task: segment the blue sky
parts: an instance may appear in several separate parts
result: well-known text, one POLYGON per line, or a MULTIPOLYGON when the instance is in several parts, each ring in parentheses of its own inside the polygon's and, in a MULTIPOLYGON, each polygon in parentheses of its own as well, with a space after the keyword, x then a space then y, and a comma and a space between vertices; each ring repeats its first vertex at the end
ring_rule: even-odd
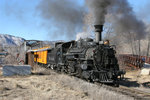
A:
MULTIPOLYGON (((39 16, 38 18, 38 13, 36 12, 37 6, 40 2, 40 0, 0 0, 0 33, 3 34, 8 34, 16 36, 22 37, 29 40, 29 39, 40 40, 51 40, 49 41, 58 40, 67 40, 66 37, 61 36, 61 37, 56 38, 52 38, 49 34, 48 36, 48 32, 45 28, 41 26, 42 20, 39 16)), ((142 18, 139 12, 141 9, 144 10, 144 6, 148 3, 149 0, 128 0, 130 4, 133 8, 133 9, 138 17, 141 18, 142 18)), ((82 5, 84 4, 84 0, 78 0, 78 2, 77 3, 82 5)), ((145 18, 150 19, 147 17, 143 17, 145 18)), ((51 31, 50 29, 49 31, 51 31)))

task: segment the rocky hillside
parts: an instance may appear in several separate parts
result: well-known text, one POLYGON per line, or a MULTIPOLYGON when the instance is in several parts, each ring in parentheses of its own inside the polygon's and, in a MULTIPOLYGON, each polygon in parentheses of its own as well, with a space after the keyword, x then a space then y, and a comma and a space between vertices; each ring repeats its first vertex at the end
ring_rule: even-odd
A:
POLYGON ((11 36, 13 35, 4 34, 0 34, 0 45, 3 46, 1 45, 8 46, 6 45, 11 46, 18 46, 22 44, 25 39, 19 37, 11 36))

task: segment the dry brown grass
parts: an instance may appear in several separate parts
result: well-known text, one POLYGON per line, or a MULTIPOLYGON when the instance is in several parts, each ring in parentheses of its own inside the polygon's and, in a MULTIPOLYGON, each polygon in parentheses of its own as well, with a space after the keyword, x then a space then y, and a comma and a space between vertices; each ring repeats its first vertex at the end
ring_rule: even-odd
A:
POLYGON ((25 77, 21 76, 5 77, 1 77, 0 82, 0 100, 45 100, 132 100, 133 98, 117 93, 108 90, 102 87, 100 87, 94 84, 89 83, 77 78, 62 74, 55 73, 54 71, 49 70, 42 68, 36 68, 33 75, 27 76, 25 77), (43 74, 38 74, 41 73, 43 74))
MULTIPOLYGON (((37 69, 39 68, 36 69, 41 71, 40 72, 44 73, 49 73, 48 72, 51 73, 51 76, 47 78, 57 83, 62 83, 60 84, 64 87, 67 87, 71 89, 72 90, 81 91, 91 99, 89 100, 121 100, 119 99, 124 100, 131 100, 134 98, 128 97, 127 96, 117 93, 116 93, 112 91, 107 90, 106 88, 95 85, 96 84, 89 83, 85 81, 75 77, 73 77, 66 75, 62 74, 58 74, 52 71, 49 71, 47 72, 47 70, 42 68, 37 69)), ((75 100, 74 98, 73 100, 75 100)))
POLYGON ((82 91, 92 100, 131 100, 134 99, 121 94, 113 92, 114 91, 110 91, 103 87, 98 86, 94 84, 86 82, 80 79, 74 77, 70 77, 65 75, 59 75, 59 79, 58 77, 54 77, 53 80, 57 82, 62 84, 62 85, 70 88, 74 90, 78 90, 82 91))

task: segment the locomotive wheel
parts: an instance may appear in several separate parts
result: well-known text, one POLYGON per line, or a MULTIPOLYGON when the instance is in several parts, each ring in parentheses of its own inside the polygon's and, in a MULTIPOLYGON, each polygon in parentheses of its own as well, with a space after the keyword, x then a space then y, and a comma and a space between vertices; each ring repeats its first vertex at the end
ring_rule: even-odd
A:
POLYGON ((71 70, 70 66, 67 71, 70 76, 72 76, 73 75, 71 71, 71 70))
POLYGON ((59 63, 56 67, 56 71, 59 72, 61 72, 61 65, 59 63))
POLYGON ((67 69, 66 71, 67 67, 65 66, 61 66, 61 73, 67 73, 67 69))
POLYGON ((71 70, 69 64, 67 67, 67 74, 71 75, 71 70))
POLYGON ((82 70, 79 66, 77 69, 77 75, 75 76, 82 78, 83 78, 82 75, 82 70))
POLYGON ((112 86, 117 87, 119 87, 119 81, 115 81, 112 85, 112 86))
POLYGON ((75 65, 73 64, 71 63, 73 62, 69 63, 67 67, 67 71, 69 75, 74 76, 75 74, 75 65))
POLYGON ((51 64, 50 67, 53 71, 54 68, 54 65, 51 64))

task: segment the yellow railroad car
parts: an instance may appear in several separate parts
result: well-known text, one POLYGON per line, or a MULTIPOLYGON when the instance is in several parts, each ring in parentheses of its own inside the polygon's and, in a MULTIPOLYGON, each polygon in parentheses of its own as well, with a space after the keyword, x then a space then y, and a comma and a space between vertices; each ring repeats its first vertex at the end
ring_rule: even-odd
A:
POLYGON ((37 62, 43 64, 47 64, 47 55, 48 51, 46 50, 50 49, 49 45, 48 47, 45 47, 37 49, 32 50, 30 51, 34 52, 34 62, 37 62))

